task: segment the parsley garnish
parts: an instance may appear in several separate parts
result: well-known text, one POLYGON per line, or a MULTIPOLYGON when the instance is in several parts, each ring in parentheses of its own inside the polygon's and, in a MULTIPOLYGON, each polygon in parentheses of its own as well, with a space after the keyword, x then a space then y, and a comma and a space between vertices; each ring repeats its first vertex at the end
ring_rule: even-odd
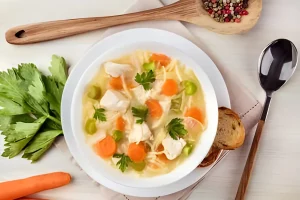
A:
POLYGON ((93 118, 101 121, 106 121, 106 117, 104 113, 105 111, 105 109, 101 108, 98 109, 94 107, 95 111, 94 116, 93 114, 93 118))
POLYGON ((135 77, 135 81, 144 87, 145 90, 150 90, 151 88, 151 82, 152 84, 155 80, 154 72, 151 70, 148 72, 144 72, 141 74, 137 73, 137 75, 135 77))
POLYGON ((178 137, 182 137, 186 135, 187 133, 187 131, 182 123, 183 121, 184 120, 179 118, 175 118, 171 120, 167 126, 167 129, 169 134, 174 140, 178 140, 178 137))
POLYGON ((132 107, 132 112, 134 117, 137 117, 141 119, 136 120, 137 125, 138 124, 142 124, 145 120, 146 121, 147 116, 148 112, 148 108, 144 107, 136 108, 137 107, 132 107))
POLYGON ((120 167, 119 168, 123 173, 127 168, 129 163, 132 162, 130 158, 123 153, 124 154, 117 154, 117 153, 112 156, 115 158, 120 158, 120 159, 117 163, 116 165, 120 167))

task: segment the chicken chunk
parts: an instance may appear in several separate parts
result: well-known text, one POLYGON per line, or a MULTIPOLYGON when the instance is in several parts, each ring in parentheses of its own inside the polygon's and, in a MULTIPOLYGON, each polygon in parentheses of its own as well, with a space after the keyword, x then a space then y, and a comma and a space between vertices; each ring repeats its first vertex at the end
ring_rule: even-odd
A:
POLYGON ((104 64, 105 72, 108 74, 113 77, 118 77, 122 75, 126 76, 128 74, 132 71, 132 69, 130 65, 126 64, 120 64, 111 62, 107 62, 104 64))
POLYGON ((135 123, 133 126, 133 128, 130 134, 129 133, 129 138, 128 138, 130 143, 134 143, 132 142, 139 143, 141 141, 145 141, 149 139, 151 139, 152 134, 147 124, 146 123, 138 124, 135 123))
POLYGON ((184 140, 181 138, 177 140, 175 140, 168 135, 162 142, 162 146, 163 145, 166 157, 170 160, 173 160, 181 154, 182 150, 186 144, 185 140, 184 140))
POLYGON ((107 90, 106 92, 100 101, 100 106, 108 110, 114 111, 118 111, 122 112, 126 111, 130 103, 130 101, 121 93, 117 91, 111 90, 107 90))

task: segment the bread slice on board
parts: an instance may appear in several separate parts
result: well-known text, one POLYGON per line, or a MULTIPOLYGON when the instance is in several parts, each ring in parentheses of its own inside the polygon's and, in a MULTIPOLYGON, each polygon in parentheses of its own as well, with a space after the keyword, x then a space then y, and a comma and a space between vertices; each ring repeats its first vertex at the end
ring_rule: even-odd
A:
POLYGON ((219 107, 219 119, 217 133, 214 142, 214 146, 220 148, 218 149, 231 150, 238 148, 244 143, 245 135, 245 130, 240 118, 239 117, 235 112, 228 108, 223 107, 219 107))
POLYGON ((214 163, 217 159, 222 150, 214 146, 212 146, 209 151, 205 158, 204 159, 198 167, 206 167, 214 163))

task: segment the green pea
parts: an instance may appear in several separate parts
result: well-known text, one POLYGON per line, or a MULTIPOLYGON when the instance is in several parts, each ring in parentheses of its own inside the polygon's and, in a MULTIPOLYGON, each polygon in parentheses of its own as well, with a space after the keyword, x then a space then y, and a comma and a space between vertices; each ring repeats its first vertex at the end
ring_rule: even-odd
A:
POLYGON ((191 153, 193 149, 193 145, 191 144, 186 144, 182 151, 182 152, 185 156, 189 156, 191 153))
POLYGON ((92 134, 96 133, 97 129, 96 124, 96 119, 91 118, 87 120, 85 126, 85 130, 88 134, 92 135, 92 134))
POLYGON ((123 137, 123 133, 120 131, 119 130, 115 130, 113 133, 112 138, 113 136, 113 138, 116 142, 120 141, 123 137))
POLYGON ((142 162, 132 162, 131 165, 132 168, 137 171, 141 171, 145 168, 146 164, 143 160, 142 162))
POLYGON ((92 99, 99 99, 101 96, 101 89, 98 87, 96 86, 92 86, 88 88, 87 96, 92 99))
POLYGON ((155 69, 155 63, 153 62, 149 62, 151 63, 144 63, 143 66, 144 70, 148 71, 152 70, 153 72, 155 69))
POLYGON ((197 86, 195 85, 196 84, 190 81, 185 81, 184 84, 185 90, 185 94, 187 95, 191 95, 195 94, 197 90, 197 86))

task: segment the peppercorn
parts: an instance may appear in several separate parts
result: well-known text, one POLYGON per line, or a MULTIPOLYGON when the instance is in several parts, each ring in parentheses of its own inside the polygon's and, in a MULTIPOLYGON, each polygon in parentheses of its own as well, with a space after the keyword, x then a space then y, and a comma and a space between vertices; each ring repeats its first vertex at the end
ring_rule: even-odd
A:
POLYGON ((224 22, 233 22, 240 23, 241 21, 242 16, 249 15, 248 11, 245 10, 245 8, 248 8, 248 1, 250 0, 202 0, 204 8, 215 21, 223 23, 224 22))

